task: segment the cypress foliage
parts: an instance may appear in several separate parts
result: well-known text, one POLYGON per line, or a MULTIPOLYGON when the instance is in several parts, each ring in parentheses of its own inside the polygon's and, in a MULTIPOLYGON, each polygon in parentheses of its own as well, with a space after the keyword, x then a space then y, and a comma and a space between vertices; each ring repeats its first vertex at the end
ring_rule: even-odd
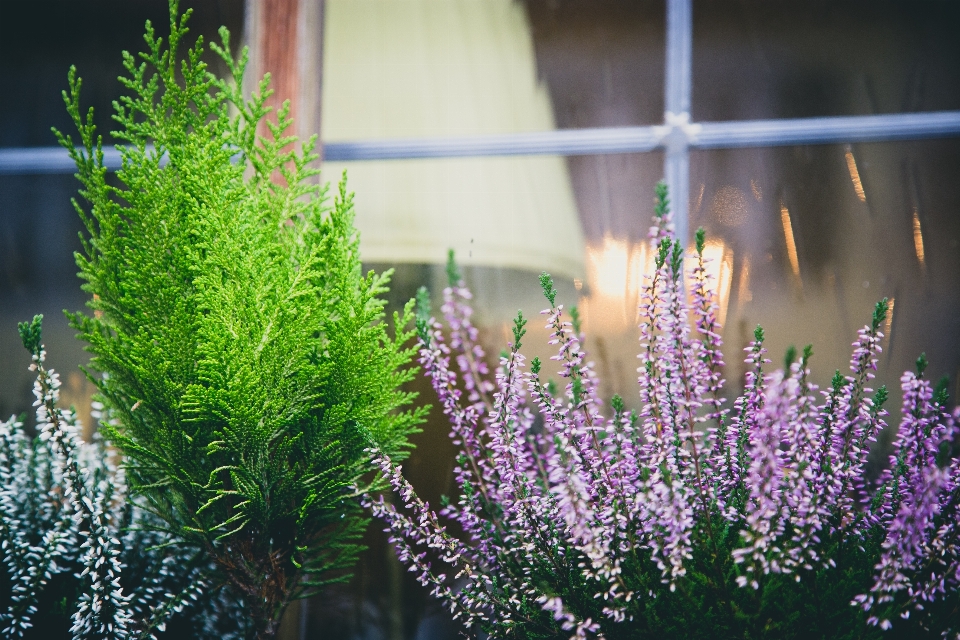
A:
POLYGON ((170 0, 170 37, 166 43, 146 24, 147 51, 136 57, 124 51, 126 96, 114 105, 123 162, 115 181, 107 181, 101 145, 90 116, 80 110, 80 82, 72 68, 64 100, 80 134, 79 148, 68 135, 57 134, 76 162, 86 206, 74 203, 87 229, 77 261, 91 313, 67 314, 92 355, 90 376, 118 423, 105 431, 124 456, 128 479, 165 532, 183 545, 204 550, 253 618, 256 638, 273 637, 286 604, 332 581, 344 580, 357 555, 366 521, 355 497, 376 486, 366 449, 373 447, 403 458, 408 434, 421 422, 425 409, 404 409, 414 397, 399 387, 412 377, 411 305, 393 316, 393 337, 386 331, 382 299, 391 273, 362 275, 351 195, 342 181, 331 208, 324 187, 313 184, 314 137, 296 151, 287 102, 268 122, 269 76, 247 100, 240 84, 247 58, 232 59, 228 31, 210 48, 224 60, 234 81, 215 78, 202 60, 202 38, 181 57, 189 11, 179 16, 176 0, 170 0), (269 135, 256 134, 264 121, 269 135))

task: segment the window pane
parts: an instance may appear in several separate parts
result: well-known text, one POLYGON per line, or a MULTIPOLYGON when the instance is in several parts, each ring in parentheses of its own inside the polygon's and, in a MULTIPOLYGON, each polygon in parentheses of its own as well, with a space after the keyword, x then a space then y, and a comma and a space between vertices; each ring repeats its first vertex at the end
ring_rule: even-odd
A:
POLYGON ((659 1, 630 2, 565 2, 497 0, 471 1, 405 0, 327 0, 324 28, 323 137, 331 141, 405 137, 458 136, 602 126, 651 124, 663 121, 663 3, 659 1))
MULTIPOLYGON (((114 128, 112 102, 121 94, 122 88, 117 77, 124 73, 121 51, 142 52, 144 22, 150 18, 158 35, 166 39, 169 29, 168 0, 86 0, 80 3, 69 0, 44 0, 29 2, 4 1, 0 18, 0 82, 5 96, 0 101, 0 147, 50 146, 57 142, 50 129, 53 125, 69 134, 73 128, 64 108, 60 92, 66 88, 68 68, 74 64, 83 80, 82 105, 96 108, 95 121, 107 144, 113 144, 108 131, 114 128)), ((191 44, 197 35, 203 34, 206 41, 220 41, 216 31, 220 25, 227 25, 239 45, 242 36, 243 0, 189 1, 180 1, 181 10, 192 8, 188 40, 191 44)), ((218 56, 208 54, 205 58, 218 74, 224 73, 218 56)))
POLYGON ((78 235, 82 228, 80 219, 70 204, 70 198, 76 194, 78 183, 72 175, 50 176, 0 176, 0 364, 0 415, 5 417, 25 412, 32 423, 33 377, 27 369, 31 359, 18 337, 17 324, 41 312, 44 316, 43 335, 52 368, 63 372, 65 401, 76 405, 82 419, 88 418, 90 388, 77 365, 88 360, 82 345, 68 325, 62 310, 80 310, 87 297, 81 291, 73 254, 81 248, 78 235))
POLYGON ((722 120, 852 115, 960 109, 960 5, 950 1, 860 0, 833 2, 743 0, 739 2, 694 2, 693 77, 692 113, 695 120, 722 120))
POLYGON ((900 373, 911 368, 921 352, 929 354, 931 379, 951 375, 955 386, 960 364, 960 217, 960 191, 954 178, 960 170, 960 141, 949 140, 700 152, 692 154, 691 229, 701 225, 723 244, 723 259, 728 268, 725 335, 728 380, 735 382, 742 378, 741 352, 757 324, 764 325, 775 364, 789 345, 814 345, 813 370, 818 383, 824 386, 835 369, 847 370, 851 344, 858 329, 869 321, 873 304, 887 296, 892 302, 892 320, 888 322, 878 378, 896 391, 900 373))
POLYGON ((661 0, 632 0, 628 2, 611 0, 526 0, 536 54, 537 70, 549 88, 558 128, 649 125, 663 123, 663 109, 665 45, 665 3, 661 0))

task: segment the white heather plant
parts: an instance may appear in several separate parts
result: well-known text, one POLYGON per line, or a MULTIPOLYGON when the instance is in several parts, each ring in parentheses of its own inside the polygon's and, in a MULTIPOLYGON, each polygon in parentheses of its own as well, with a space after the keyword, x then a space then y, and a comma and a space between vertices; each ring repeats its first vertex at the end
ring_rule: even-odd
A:
POLYGON ((520 349, 526 321, 518 314, 511 343, 491 381, 471 318, 470 293, 453 267, 443 306, 450 344, 423 299, 418 320, 421 362, 434 387, 461 451, 455 471, 461 495, 440 513, 458 524, 463 536, 454 536, 416 495, 388 454, 378 453, 379 465, 401 497, 401 507, 368 497, 367 504, 386 523, 400 557, 469 630, 494 637, 639 639, 880 638, 960 637, 960 462, 954 453, 960 419, 947 408, 946 382, 934 386, 924 378, 925 358, 900 379, 905 403, 887 466, 875 480, 865 473, 868 453, 885 425, 887 388, 869 389, 880 348, 887 305, 883 300, 856 339, 848 376, 837 372, 830 388, 822 392, 808 379, 812 349, 788 352, 782 369, 769 370, 760 327, 747 351, 746 388, 730 409, 724 404, 720 330, 703 256, 704 230, 697 233, 697 257, 685 295, 682 250, 672 235, 664 185, 660 185, 652 240, 657 270, 646 281, 639 308, 639 413, 627 412, 617 396, 604 414, 593 365, 587 361, 575 311, 567 319, 548 275, 540 277, 550 307, 543 311, 566 385, 559 388, 542 380, 538 358, 527 367, 520 349), (446 576, 430 567, 429 554, 450 567, 446 576))
POLYGON ((3 564, 0 592, 0 637, 53 640, 71 638, 76 640, 154 638, 168 627, 196 638, 242 638, 242 615, 204 576, 206 559, 177 547, 150 513, 141 508, 141 502, 129 494, 123 470, 111 463, 111 454, 98 436, 89 444, 79 436, 80 426, 73 411, 59 407, 59 374, 46 368, 41 336, 41 317, 20 325, 20 334, 32 358, 31 370, 36 371, 36 435, 31 437, 15 417, 0 423, 0 542, 3 564))

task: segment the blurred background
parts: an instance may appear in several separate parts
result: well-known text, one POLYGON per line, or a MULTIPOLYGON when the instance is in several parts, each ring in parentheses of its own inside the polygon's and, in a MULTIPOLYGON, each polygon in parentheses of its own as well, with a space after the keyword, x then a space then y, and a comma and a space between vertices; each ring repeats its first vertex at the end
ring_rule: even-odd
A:
MULTIPOLYGON (((636 407, 636 303, 648 257, 645 239, 667 153, 660 146, 645 152, 565 155, 451 152, 448 157, 348 160, 346 141, 377 150, 383 141, 434 139, 510 142, 528 133, 664 124, 668 3, 657 0, 194 0, 191 33, 210 39, 223 24, 252 50, 251 78, 271 71, 279 98, 291 98, 298 134, 318 134, 330 151, 322 166, 324 180, 336 182, 346 169, 356 202, 363 255, 371 269, 396 269, 390 303, 400 305, 423 284, 440 296, 447 249, 453 247, 476 296, 477 317, 488 354, 500 353, 517 308, 533 319, 545 305, 535 276, 545 269, 554 275, 564 305, 578 305, 606 398, 617 392, 636 407)), ((949 377, 952 397, 960 393, 960 139, 948 132, 919 139, 702 149, 688 151, 687 229, 706 228, 723 321, 728 395, 739 394, 743 378, 742 351, 758 323, 765 327, 771 357, 777 364, 789 345, 814 345, 814 378, 822 386, 850 361, 850 345, 878 299, 888 297, 891 305, 877 378, 892 388, 921 352, 928 353, 930 378, 949 377)), ((69 203, 78 186, 68 165, 30 160, 56 143, 49 127, 71 130, 60 96, 71 63, 84 79, 84 102, 95 107, 100 131, 110 131, 111 102, 120 94, 121 50, 139 51, 146 18, 166 32, 166 0, 0 0, 0 414, 30 411, 32 382, 15 323, 43 312, 50 361, 65 377, 65 396, 83 412, 92 389, 77 368, 87 359, 61 314, 85 304, 73 259, 81 224, 69 203)), ((689 116, 693 123, 960 111, 960 4, 946 0, 693 0, 689 116)), ((455 638, 460 631, 395 560, 376 522, 353 581, 289 611, 284 638, 455 638)), ((453 448, 440 412, 433 412, 404 471, 431 504, 452 493, 453 448)), ((531 321, 528 356, 550 356, 545 331, 531 321)), ((417 383, 423 402, 435 401, 427 384, 417 383)))

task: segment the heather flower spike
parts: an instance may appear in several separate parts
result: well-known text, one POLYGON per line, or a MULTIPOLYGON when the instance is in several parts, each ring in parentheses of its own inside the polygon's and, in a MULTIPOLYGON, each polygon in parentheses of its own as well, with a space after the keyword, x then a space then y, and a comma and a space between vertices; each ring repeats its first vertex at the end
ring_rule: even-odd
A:
POLYGON ((438 514, 418 498, 393 461, 379 453, 377 461, 401 499, 396 505, 369 498, 367 505, 385 522, 402 558, 469 629, 499 638, 682 638, 881 637, 891 627, 912 638, 926 633, 956 637, 960 629, 956 605, 960 592, 960 462, 952 455, 959 415, 947 409, 946 386, 933 387, 923 376, 925 357, 901 380, 905 402, 888 467, 876 478, 867 478, 866 462, 886 424, 886 387, 870 388, 881 349, 887 301, 878 302, 870 322, 857 334, 847 376, 838 372, 824 393, 811 380, 812 346, 787 350, 780 369, 771 368, 760 326, 745 349, 746 373, 743 391, 728 407, 717 304, 704 255, 705 232, 697 230, 693 267, 684 273, 684 252, 673 233, 665 185, 659 185, 650 238, 656 269, 646 277, 639 304, 638 386, 633 398, 612 397, 606 409, 576 316, 565 312, 549 274, 539 276, 548 307, 542 313, 563 381, 554 387, 541 379, 543 363, 535 357, 528 368, 520 350, 525 318, 518 313, 512 342, 491 374, 471 320, 470 293, 452 262, 442 308, 444 324, 429 316, 428 303, 420 306, 421 365, 437 393, 461 451, 455 471, 460 497, 438 514), (443 516, 459 524, 459 538, 447 531, 443 516))

